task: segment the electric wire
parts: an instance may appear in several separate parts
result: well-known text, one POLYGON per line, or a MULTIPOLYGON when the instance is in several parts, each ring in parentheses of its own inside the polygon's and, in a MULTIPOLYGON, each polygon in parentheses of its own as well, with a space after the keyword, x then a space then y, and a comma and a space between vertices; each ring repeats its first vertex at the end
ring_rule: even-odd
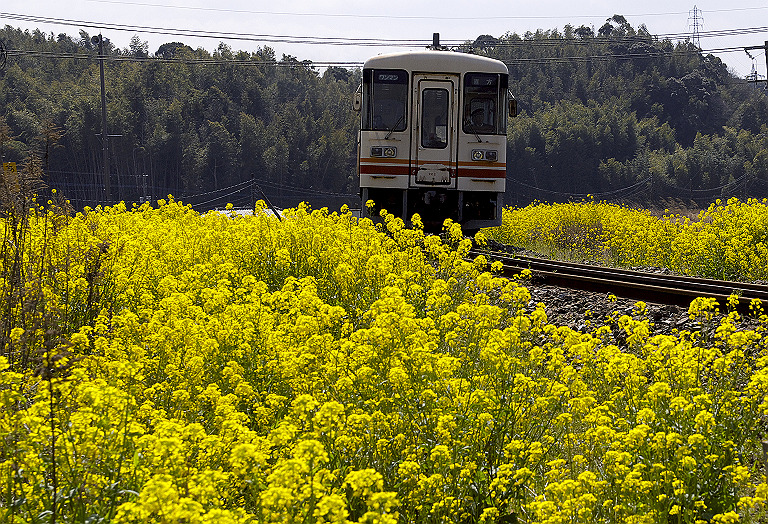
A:
MULTIPOLYGON (((508 38, 491 42, 488 46, 497 49, 527 47, 561 47, 570 45, 605 44, 613 45, 643 43, 649 46, 641 52, 632 49, 628 52, 583 56, 579 55, 529 58, 520 57, 503 60, 507 65, 556 63, 615 60, 629 60, 672 55, 682 52, 715 54, 741 52, 743 47, 700 49, 690 45, 691 49, 660 49, 652 45, 659 42, 659 38, 685 40, 690 40, 691 33, 655 35, 642 34, 608 38, 604 37, 572 38, 528 38, 519 40, 508 38)), ((178 36, 257 41, 271 43, 292 43, 332 45, 425 47, 431 42, 415 39, 411 40, 367 39, 336 37, 313 37, 290 35, 273 35, 242 33, 228 33, 118 24, 106 24, 94 22, 0 12, 0 16, 20 21, 81 26, 122 31, 135 31, 178 36)), ((136 62, 199 64, 295 67, 307 66, 328 67, 359 67, 363 65, 360 61, 326 61, 322 62, 302 61, 273 61, 212 58, 183 58, 143 57, 109 54, 98 58, 115 62, 125 61, 136 62)), ((63 59, 92 59, 94 54, 76 53, 70 54, 41 51, 8 49, 8 56, 45 57, 63 59)), ((749 28, 700 32, 701 37, 742 35, 768 31, 768 27, 749 28)), ((471 49, 473 45, 469 40, 445 42, 459 49, 471 49)))
POLYGON ((259 181, 258 184, 275 189, 280 189, 316 195, 317 196, 349 197, 354 196, 358 196, 357 194, 343 193, 324 191, 311 188, 304 188, 287 184, 283 184, 267 181, 259 181))
MULTIPOLYGON (((182 58, 144 57, 108 54, 102 57, 93 53, 67 53, 27 50, 9 49, 6 54, 10 57, 41 58, 87 60, 102 60, 114 62, 155 63, 195 65, 232 65, 257 67, 261 66, 294 67, 346 67, 350 68, 361 67, 365 64, 359 61, 312 61, 233 59, 226 59, 221 57, 201 58, 182 58)), ((609 53, 597 55, 574 55, 554 57, 516 58, 508 58, 501 60, 507 65, 583 62, 594 62, 616 60, 629 60, 668 57, 682 54, 693 55, 743 51, 743 48, 729 48, 703 49, 688 49, 657 50, 645 53, 609 53)))
MULTIPOLYGON (((372 46, 425 47, 432 42, 424 39, 396 39, 333 37, 240 33, 121 24, 19 14, 14 13, 0 12, 0 18, 33 23, 85 27, 102 30, 128 31, 142 33, 205 38, 214 38, 222 40, 239 40, 278 43, 336 45, 341 46, 372 46)), ((537 42, 532 45, 561 45, 564 40, 570 43, 596 43, 617 41, 677 40, 690 40, 695 34, 688 32, 654 35, 643 33, 629 36, 609 37, 594 37, 566 39, 558 38, 513 41, 508 39, 494 44, 498 46, 530 45, 530 42, 537 42)), ((704 31, 696 33, 699 38, 734 36, 768 32, 768 26, 746 28, 704 31)), ((472 41, 470 38, 463 40, 447 40, 442 43, 448 46, 460 46, 472 41)))
MULTIPOLYGON (((645 186, 652 178, 648 177, 628 186, 603 192, 578 193, 568 192, 561 192, 540 187, 528 184, 520 180, 510 177, 514 184, 543 193, 558 196, 565 196, 579 198, 590 198, 588 197, 605 198, 612 197, 617 198, 624 192, 631 190, 642 187, 645 191, 645 186)), ((627 198, 626 194, 623 198, 627 198)))
POLYGON ((238 188, 237 191, 245 187, 247 187, 253 183, 250 179, 224 188, 222 188, 211 191, 193 194, 186 194, 184 198, 194 198, 202 196, 208 196, 219 192, 228 191, 235 191, 235 188, 238 188))
MULTIPOLYGON (((649 182, 653 181, 652 177, 645 178, 631 185, 613 190, 601 192, 579 193, 557 191, 529 184, 520 180, 510 177, 511 181, 517 186, 531 190, 541 194, 547 194, 555 197, 582 198, 592 198, 603 200, 627 199, 650 190, 649 182)), ((696 198, 711 198, 731 194, 748 182, 765 183, 765 182, 743 174, 741 177, 717 187, 694 189, 690 187, 681 187, 664 182, 662 183, 665 188, 673 190, 682 195, 690 195, 696 198)))
MULTIPOLYGON (((384 19, 449 20, 485 20, 489 21, 501 19, 509 20, 526 19, 545 19, 550 20, 578 18, 600 18, 604 15, 589 15, 577 14, 553 16, 549 15, 504 15, 484 16, 406 15, 389 14, 385 15, 373 14, 330 13, 310 12, 259 11, 205 7, 182 6, 145 2, 122 1, 112 0, 86 0, 93 3, 127 5, 134 5, 138 6, 216 12, 224 12, 240 14, 251 14, 272 16, 344 18, 375 19, 386 18, 384 19)), ((665 12, 663 13, 646 13, 624 14, 625 17, 671 16, 688 14, 688 12, 665 12)), ((746 8, 732 8, 707 10, 707 13, 714 13, 764 10, 768 7, 748 7, 746 8)))
MULTIPOLYGON (((253 189, 258 185, 266 187, 273 192, 277 191, 290 195, 325 197, 344 199, 360 198, 358 194, 352 193, 342 193, 304 188, 261 180, 251 179, 212 191, 196 193, 187 193, 183 191, 176 192, 175 198, 179 201, 188 203, 192 201, 194 206, 205 207, 218 202, 236 203, 233 197, 238 197, 239 201, 250 200, 253 189), (205 200, 197 201, 200 197, 205 197, 205 200)), ((61 193, 74 192, 83 193, 101 189, 103 184, 87 182, 74 182, 61 180, 51 185, 61 193)), ((48 175, 76 175, 93 176, 92 172, 83 172, 51 170, 48 175)), ((155 195, 168 194, 170 188, 162 188, 155 185, 147 188, 150 193, 155 195)))
POLYGON ((681 187, 667 184, 667 187, 671 188, 682 193, 701 194, 706 194, 716 192, 722 192, 730 187, 739 185, 748 178, 748 175, 743 175, 735 180, 714 188, 710 188, 696 189, 689 187, 681 187))
POLYGON ((0 12, 0 18, 7 18, 12 20, 43 24, 63 25, 104 30, 125 31, 164 35, 169 36, 179 36, 233 40, 256 41, 286 43, 369 46, 391 45, 398 46, 429 45, 431 41, 420 39, 399 39, 395 40, 364 38, 332 37, 240 33, 187 29, 182 29, 97 22, 47 17, 0 12))

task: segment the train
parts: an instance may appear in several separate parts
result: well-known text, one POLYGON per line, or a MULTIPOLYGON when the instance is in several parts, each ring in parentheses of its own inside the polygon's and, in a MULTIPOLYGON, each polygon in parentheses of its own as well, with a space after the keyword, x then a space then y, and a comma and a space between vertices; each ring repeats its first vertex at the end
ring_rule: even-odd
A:
POLYGON ((364 212, 375 220, 382 208, 408 222, 418 212, 425 230, 439 231, 447 217, 461 224, 465 233, 500 225, 506 181, 506 135, 508 118, 516 116, 516 100, 508 90, 508 69, 503 62, 483 56, 446 50, 439 45, 439 34, 434 34, 432 46, 424 50, 382 54, 368 59, 363 66, 362 83, 354 98, 354 109, 360 113, 360 126, 358 138, 358 170, 360 194, 364 212))

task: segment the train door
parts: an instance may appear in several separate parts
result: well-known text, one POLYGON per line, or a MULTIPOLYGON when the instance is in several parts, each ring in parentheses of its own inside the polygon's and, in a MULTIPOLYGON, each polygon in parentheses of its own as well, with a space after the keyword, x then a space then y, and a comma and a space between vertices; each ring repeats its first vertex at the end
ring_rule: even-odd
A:
POLYGON ((412 140, 413 161, 410 182, 411 187, 442 189, 456 189, 456 147, 455 140, 457 125, 457 115, 456 102, 458 77, 441 75, 437 77, 417 74, 414 78, 414 100, 416 104, 415 119, 416 128, 412 140))

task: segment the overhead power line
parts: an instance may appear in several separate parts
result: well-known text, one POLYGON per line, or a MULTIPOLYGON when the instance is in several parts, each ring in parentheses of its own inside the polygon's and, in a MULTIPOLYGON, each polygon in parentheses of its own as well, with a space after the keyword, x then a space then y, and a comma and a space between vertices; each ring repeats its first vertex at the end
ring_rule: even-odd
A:
MULTIPOLYGON (((359 61, 287 61, 243 59, 225 59, 220 57, 200 58, 179 58, 141 57, 126 55, 106 55, 103 60, 112 62, 156 63, 210 65, 231 65, 255 67, 261 66, 292 67, 360 67, 364 64, 359 61)), ((596 55, 579 55, 525 58, 521 57, 504 59, 504 63, 508 65, 557 63, 644 59, 685 54, 743 52, 744 47, 733 47, 735 48, 699 49, 682 50, 678 49, 667 50, 655 49, 649 52, 608 53, 596 55)), ((8 50, 8 56, 16 57, 62 59, 93 60, 97 59, 96 55, 89 53, 63 53, 32 50, 8 50)))
MULTIPOLYGON (((220 40, 243 40, 270 43, 294 43, 345 46, 375 46, 419 48, 427 47, 432 41, 415 39, 411 40, 365 39, 338 37, 316 37, 243 33, 232 33, 117 24, 106 24, 94 22, 8 13, 0 13, 0 17, 29 22, 96 28, 102 31, 106 30, 144 32, 174 36, 212 38, 220 40)), ((519 57, 505 59, 506 65, 560 63, 594 61, 643 59, 653 57, 670 56, 686 51, 679 48, 671 49, 661 49, 655 45, 661 39, 690 41, 691 35, 687 33, 664 35, 640 34, 612 38, 596 36, 584 38, 545 37, 541 38, 508 38, 489 43, 493 48, 538 47, 559 47, 571 45, 614 45, 643 43, 651 47, 640 51, 630 48, 628 52, 603 53, 596 55, 579 55, 529 58, 519 57)), ((111 61, 223 65, 297 67, 359 67, 363 64, 358 61, 327 61, 323 62, 225 59, 218 57, 171 58, 153 57, 139 57, 120 54, 106 55, 105 60, 111 61)), ((94 55, 86 53, 76 53, 70 54, 28 50, 8 50, 7 55, 59 59, 93 59, 94 55)), ((744 35, 768 31, 768 27, 749 28, 702 32, 700 36, 706 37, 744 35)), ((705 49, 693 48, 687 52, 694 53, 715 54, 737 52, 743 52, 743 47, 705 49)), ((457 48, 472 46, 472 40, 446 41, 447 45, 457 48)))
MULTIPOLYGON (((346 62, 321 62, 307 61, 303 62, 252 60, 213 58, 175 58, 141 57, 114 55, 106 55, 104 61, 111 62, 155 63, 194 65, 209 65, 222 66, 227 65, 249 67, 285 67, 289 68, 302 67, 341 67, 348 68, 363 67, 363 62, 350 61, 346 62)), ((672 51, 650 55, 637 53, 550 57, 522 58, 507 59, 503 62, 508 66, 528 64, 577 63, 617 60, 630 60, 664 56, 671 56, 676 53, 672 51)), ((77 54, 70 54, 12 50, 8 56, 15 56, 35 58, 89 60, 98 59, 95 55, 81 53, 77 54)), ((744 52, 742 47, 718 51, 735 52, 744 52)), ((700 52, 706 53, 707 49, 700 52)))
MULTIPOLYGON (((84 27, 104 31, 108 30, 198 38, 212 38, 220 40, 236 40, 275 43, 350 46, 424 47, 431 45, 431 40, 423 39, 395 39, 332 37, 270 34, 242 33, 134 25, 59 18, 0 12, 0 18, 32 23, 84 27)), ((615 38, 596 37, 583 39, 545 38, 527 39, 518 41, 507 40, 499 44, 512 46, 525 44, 542 45, 561 44, 565 41, 572 44, 596 42, 633 41, 652 39, 663 40, 689 40, 695 36, 706 38, 743 35, 768 32, 768 26, 746 28, 706 31, 701 31, 697 33, 645 34, 615 38)), ((443 44, 449 46, 459 46, 475 39, 471 38, 463 40, 444 40, 443 44)))
MULTIPOLYGON (((343 13, 260 10, 232 9, 214 7, 182 6, 151 2, 144 2, 121 0, 86 0, 93 3, 105 4, 128 5, 168 9, 231 13, 238 14, 249 14, 265 16, 311 17, 334 18, 376 19, 421 20, 500 20, 529 20, 592 19, 601 19, 604 15, 565 14, 555 15, 507 15, 497 14, 485 16, 474 16, 458 15, 454 16, 442 15, 411 15, 403 14, 343 13)), ((677 12, 645 13, 623 13, 627 17, 645 17, 682 15, 687 13, 683 11, 677 12)), ((709 13, 735 12, 746 11, 759 11, 768 9, 768 7, 747 7, 745 8, 729 8, 708 10, 709 13)))
POLYGON ((309 36, 242 33, 183 29, 108 23, 17 14, 0 12, 0 17, 20 21, 43 24, 65 25, 75 27, 84 27, 101 30, 125 31, 173 36, 180 36, 202 38, 213 38, 223 40, 236 40, 285 43, 337 45, 374 46, 386 45, 391 46, 428 46, 432 40, 404 39, 383 39, 309 36))
MULTIPOLYGON (((238 65, 255 67, 260 66, 299 67, 306 66, 329 67, 354 67, 363 65, 358 61, 328 61, 318 62, 254 60, 230 59, 224 59, 219 57, 203 58, 178 58, 144 57, 117 55, 105 55, 104 60, 110 62, 162 63, 190 64, 201 65, 238 65)), ((90 60, 98 60, 98 55, 83 53, 62 53, 28 50, 9 50, 8 55, 12 57, 42 58, 59 59, 90 60)))

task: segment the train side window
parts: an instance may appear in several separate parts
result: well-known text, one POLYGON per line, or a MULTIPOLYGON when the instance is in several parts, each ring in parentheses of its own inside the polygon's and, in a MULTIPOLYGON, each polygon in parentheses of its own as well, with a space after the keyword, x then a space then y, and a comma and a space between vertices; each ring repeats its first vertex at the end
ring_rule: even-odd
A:
POLYGON ((446 89, 436 88, 427 88, 422 91, 421 132, 421 143, 424 148, 442 149, 447 147, 448 143, 449 94, 446 89))
POLYGON ((363 111, 361 127, 364 130, 402 131, 407 128, 408 85, 408 73, 403 70, 368 69, 363 72, 363 111))

